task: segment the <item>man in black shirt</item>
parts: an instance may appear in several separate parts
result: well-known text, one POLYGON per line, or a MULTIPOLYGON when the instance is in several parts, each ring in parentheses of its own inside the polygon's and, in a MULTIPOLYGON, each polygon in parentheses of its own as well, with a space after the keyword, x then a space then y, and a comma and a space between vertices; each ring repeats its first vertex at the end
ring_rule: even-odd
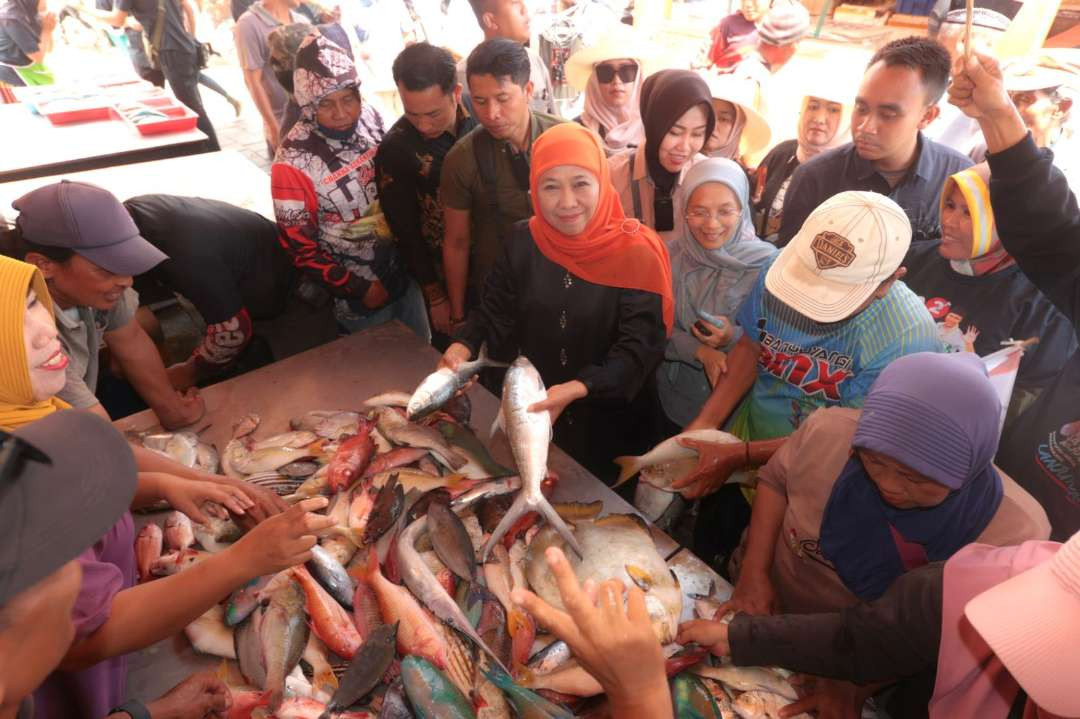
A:
POLYGON ((433 328, 444 336, 450 333, 450 306, 447 299, 442 263, 443 215, 438 193, 443 160, 456 141, 477 124, 461 105, 462 86, 457 80, 454 60, 450 52, 424 42, 412 45, 400 53, 393 65, 393 74, 404 108, 404 114, 390 129, 379 146, 375 161, 380 202, 411 273, 423 290, 433 328))
POLYGON ((909 36, 886 44, 873 56, 858 91, 851 122, 854 142, 821 155, 800 166, 793 175, 786 197, 778 244, 783 246, 795 235, 811 212, 827 198, 846 190, 874 191, 888 196, 903 208, 911 221, 913 243, 934 238, 940 235, 939 193, 947 177, 972 165, 970 159, 925 137, 922 132, 939 114, 937 103, 944 91, 949 78, 949 57, 946 49, 934 40, 909 36))
POLYGON ((182 11, 179 0, 115 0, 114 9, 110 11, 90 10, 85 11, 118 28, 124 27, 129 15, 133 15, 141 26, 145 37, 153 43, 159 4, 165 11, 159 46, 155 48, 161 70, 176 98, 198 115, 198 128, 208 136, 208 151, 220 150, 216 134, 205 109, 198 88, 199 65, 197 40, 184 28, 182 11))

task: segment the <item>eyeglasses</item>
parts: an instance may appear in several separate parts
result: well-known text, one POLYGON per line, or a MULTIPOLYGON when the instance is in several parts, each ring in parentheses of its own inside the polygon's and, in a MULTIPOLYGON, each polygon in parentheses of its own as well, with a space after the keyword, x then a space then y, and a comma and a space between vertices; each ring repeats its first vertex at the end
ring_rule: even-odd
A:
POLYGON ((595 65, 595 72, 599 83, 606 84, 613 82, 616 76, 616 74, 623 83, 631 83, 636 79, 638 71, 637 63, 623 64, 617 67, 611 64, 605 63, 595 65))
POLYGON ((730 208, 722 209, 714 213, 702 208, 695 208, 687 211, 686 216, 688 220, 695 222, 705 222, 714 217, 721 221, 730 220, 740 215, 742 210, 730 208))
POLYGON ((45 453, 19 437, 0 430, 0 481, 6 481, 14 479, 18 475, 24 460, 31 460, 46 464, 52 464, 51 460, 45 453))

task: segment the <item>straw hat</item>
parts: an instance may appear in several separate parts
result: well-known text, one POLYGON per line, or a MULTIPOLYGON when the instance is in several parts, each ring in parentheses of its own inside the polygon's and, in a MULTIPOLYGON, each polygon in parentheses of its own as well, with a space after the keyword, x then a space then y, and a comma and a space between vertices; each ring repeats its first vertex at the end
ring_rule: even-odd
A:
POLYGON ((768 121, 754 108, 752 98, 755 90, 752 83, 733 75, 704 71, 698 72, 707 83, 713 98, 726 101, 738 106, 743 112, 746 118, 740 141, 740 155, 751 155, 769 146, 773 134, 768 121))
POLYGON ((636 60, 639 65, 639 72, 643 78, 661 68, 660 53, 653 43, 629 26, 619 23, 599 39, 595 45, 579 50, 569 57, 565 66, 567 78, 570 85, 579 91, 584 91, 595 65, 606 60, 628 58, 636 60))

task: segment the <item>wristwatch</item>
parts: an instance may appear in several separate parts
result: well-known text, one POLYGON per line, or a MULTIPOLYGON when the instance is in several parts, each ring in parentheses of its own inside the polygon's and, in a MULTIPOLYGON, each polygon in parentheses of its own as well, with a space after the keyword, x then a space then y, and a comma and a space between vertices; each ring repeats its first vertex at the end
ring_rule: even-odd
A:
POLYGON ((129 700, 110 711, 110 714, 121 713, 126 713, 133 719, 151 719, 151 715, 148 709, 141 701, 135 700, 129 700))

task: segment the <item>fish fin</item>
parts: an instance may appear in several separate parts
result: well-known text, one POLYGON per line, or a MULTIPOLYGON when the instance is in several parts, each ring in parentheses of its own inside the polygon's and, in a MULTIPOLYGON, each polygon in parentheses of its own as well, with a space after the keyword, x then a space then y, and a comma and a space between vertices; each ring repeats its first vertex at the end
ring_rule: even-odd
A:
POLYGON ((615 526, 638 529, 649 533, 649 528, 642 518, 635 514, 610 514, 598 519, 594 521, 597 526, 615 526))
POLYGON ((613 460, 620 468, 620 472, 618 477, 612 488, 619 486, 634 476, 641 469, 637 462, 641 457, 633 456, 620 456, 613 460))
POLYGON ((501 404, 494 420, 489 433, 489 439, 494 437, 495 434, 498 429, 503 429, 505 433, 505 419, 501 404))
POLYGON ((648 592, 654 583, 653 579, 649 573, 636 565, 628 564, 623 566, 631 580, 644 592, 648 592))
POLYGON ((553 503, 553 507, 558 514, 566 520, 571 522, 585 520, 595 519, 603 510, 603 500, 597 500, 589 503, 579 502, 553 503))
POLYGON ((570 528, 558 514, 547 500, 541 496, 539 501, 534 503, 533 509, 540 513, 547 521, 558 533, 571 548, 575 551, 579 558, 583 558, 583 553, 580 545, 570 528))

